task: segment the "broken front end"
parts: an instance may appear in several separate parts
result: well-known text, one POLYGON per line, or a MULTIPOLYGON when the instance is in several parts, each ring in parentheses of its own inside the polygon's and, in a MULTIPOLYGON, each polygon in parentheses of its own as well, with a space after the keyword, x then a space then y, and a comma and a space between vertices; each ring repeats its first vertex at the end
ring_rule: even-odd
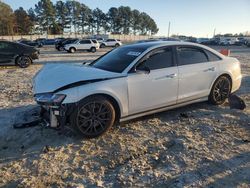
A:
POLYGON ((63 94, 59 94, 47 93, 45 94, 36 94, 35 96, 35 100, 41 107, 41 118, 47 122, 47 125, 53 128, 58 128, 61 126, 65 125, 67 120, 67 112, 69 112, 69 105, 66 105, 62 104, 63 101, 66 97, 67 96, 63 94))

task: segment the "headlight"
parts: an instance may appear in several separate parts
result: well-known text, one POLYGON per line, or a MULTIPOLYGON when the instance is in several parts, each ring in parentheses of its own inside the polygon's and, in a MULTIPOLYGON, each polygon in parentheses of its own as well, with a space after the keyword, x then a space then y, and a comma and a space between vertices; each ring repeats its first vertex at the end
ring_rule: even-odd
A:
POLYGON ((65 99, 66 95, 62 94, 44 93, 46 94, 39 94, 35 95, 35 99, 37 103, 42 104, 46 104, 54 106, 56 106, 60 105, 63 101, 65 99))

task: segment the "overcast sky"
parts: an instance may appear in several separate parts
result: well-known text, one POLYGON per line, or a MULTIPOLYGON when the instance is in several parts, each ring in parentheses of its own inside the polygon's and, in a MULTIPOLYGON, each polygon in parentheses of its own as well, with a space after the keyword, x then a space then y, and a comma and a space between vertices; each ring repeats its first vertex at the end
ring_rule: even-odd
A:
MULTIPOLYGON (((139 11, 143 11, 149 14, 156 22, 159 28, 159 32, 158 35, 167 35, 169 20, 171 23, 171 34, 188 35, 192 35, 198 37, 211 37, 215 28, 216 28, 216 33, 237 33, 250 31, 250 0, 78 0, 93 9, 97 7, 106 12, 110 7, 129 6, 133 9, 138 9, 139 11)), ((14 10, 21 6, 27 9, 33 7, 39 0, 2 0, 10 5, 14 10)), ((56 0, 51 1, 56 2, 56 0)))

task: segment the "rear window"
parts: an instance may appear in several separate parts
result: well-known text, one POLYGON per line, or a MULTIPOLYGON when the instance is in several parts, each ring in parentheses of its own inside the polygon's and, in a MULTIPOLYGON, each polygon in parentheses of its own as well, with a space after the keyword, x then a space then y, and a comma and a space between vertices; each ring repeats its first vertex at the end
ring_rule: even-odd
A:
POLYGON ((207 50, 205 50, 206 54, 208 55, 209 61, 219 61, 222 59, 220 57, 211 52, 207 50))
POLYGON ((91 44, 91 41, 89 40, 82 40, 81 39, 80 44, 91 44))
POLYGON ((101 69, 113 72, 121 73, 122 72, 139 56, 145 51, 145 49, 129 47, 122 47, 113 50, 99 59, 94 62, 91 66, 101 69))

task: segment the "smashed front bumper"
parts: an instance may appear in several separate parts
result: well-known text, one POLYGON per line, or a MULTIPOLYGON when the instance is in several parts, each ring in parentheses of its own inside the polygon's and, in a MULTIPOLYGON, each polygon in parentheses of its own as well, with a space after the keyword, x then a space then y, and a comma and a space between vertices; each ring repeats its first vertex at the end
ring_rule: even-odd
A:
POLYGON ((41 105, 41 114, 40 114, 42 119, 46 121, 47 125, 48 126, 54 128, 58 128, 64 126, 66 123, 67 116, 66 114, 67 110, 66 106, 51 106, 41 105))

